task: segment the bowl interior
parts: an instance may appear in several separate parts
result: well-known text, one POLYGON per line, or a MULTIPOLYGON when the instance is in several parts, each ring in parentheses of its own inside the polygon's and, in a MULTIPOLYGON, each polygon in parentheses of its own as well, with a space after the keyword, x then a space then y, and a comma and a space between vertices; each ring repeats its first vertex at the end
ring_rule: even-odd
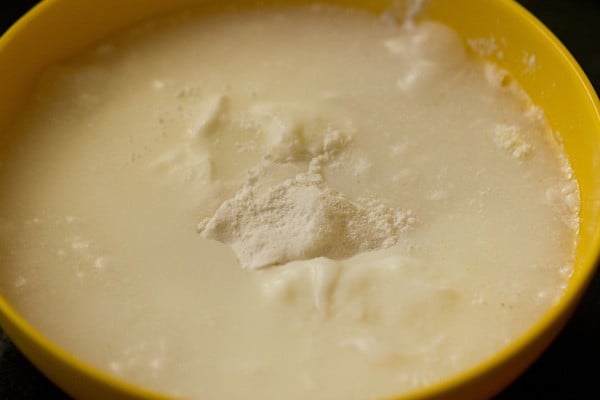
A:
MULTIPOLYGON (((593 274, 600 245, 600 122, 600 104, 589 81, 569 53, 547 29, 519 5, 511 0, 432 0, 425 17, 445 22, 459 32, 466 40, 486 44, 485 56, 510 72, 537 105, 544 110, 551 126, 561 138, 580 186, 581 201, 579 242, 574 273, 562 300, 524 335, 492 359, 461 375, 418 393, 413 397, 478 398, 489 396, 500 390, 526 368, 556 335, 576 305, 593 274)), ((106 0, 94 2, 84 2, 77 0, 45 0, 8 31, 0 40, 0 85, 3 89, 0 98, 0 131, 22 104, 38 73, 45 66, 64 58, 107 35, 141 20, 173 9, 203 2, 199 0, 106 0)), ((152 398, 151 394, 110 377, 77 360, 45 338, 23 319, 0 294, 0 323, 23 352, 44 372, 71 395, 86 398, 152 398)), ((389 1, 336 0, 332 2, 383 11, 389 5, 389 1)))

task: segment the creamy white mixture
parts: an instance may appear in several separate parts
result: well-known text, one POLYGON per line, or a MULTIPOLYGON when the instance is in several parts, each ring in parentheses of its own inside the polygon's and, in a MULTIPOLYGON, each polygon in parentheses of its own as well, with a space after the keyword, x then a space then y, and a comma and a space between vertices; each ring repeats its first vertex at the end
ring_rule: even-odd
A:
POLYGON ((422 388, 475 365, 506 345, 535 322, 560 296, 571 273, 578 222, 578 189, 562 150, 543 115, 503 70, 470 56, 459 36, 440 24, 429 22, 405 25, 365 12, 321 5, 183 14, 146 24, 47 71, 12 130, 11 143, 2 150, 0 173, 0 291, 36 328, 69 351, 106 372, 159 391, 192 398, 217 399, 373 399, 422 388))

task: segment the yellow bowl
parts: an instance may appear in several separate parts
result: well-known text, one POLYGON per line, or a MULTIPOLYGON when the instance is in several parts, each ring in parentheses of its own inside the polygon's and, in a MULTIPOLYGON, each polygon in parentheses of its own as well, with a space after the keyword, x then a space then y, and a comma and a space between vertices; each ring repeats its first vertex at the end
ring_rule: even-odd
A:
MULTIPOLYGON (((485 45, 486 56, 511 72, 537 105, 543 108, 553 129, 559 132, 580 186, 581 201, 579 242, 574 273, 561 300, 523 335, 496 355, 473 368, 441 383, 404 397, 414 399, 478 399, 490 397, 505 387, 539 356, 562 328, 573 312, 593 276, 600 248, 600 104, 590 83, 576 62, 555 36, 523 8, 512 0, 433 0, 425 17, 444 22, 457 30, 464 38, 485 45)), ((104 0, 92 1, 70 0, 44 0, 10 29, 0 40, 0 131, 14 112, 19 108, 41 69, 82 49, 96 40, 143 19, 180 7, 188 6, 203 0, 104 0)), ((25 320, 0 294, 0 324, 14 342, 29 359, 54 382, 75 398, 94 399, 140 399, 167 398, 119 380, 86 364, 51 342, 25 320)), ((379 10, 386 7, 390 1, 335 0, 335 2, 379 10)))

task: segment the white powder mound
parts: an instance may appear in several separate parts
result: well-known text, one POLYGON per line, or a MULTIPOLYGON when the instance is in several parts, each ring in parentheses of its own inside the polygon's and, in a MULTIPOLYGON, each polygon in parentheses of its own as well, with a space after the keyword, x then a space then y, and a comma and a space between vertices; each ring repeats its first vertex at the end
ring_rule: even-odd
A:
POLYGON ((398 241, 400 233, 410 227, 415 222, 410 212, 392 209, 374 200, 352 201, 343 194, 325 186, 319 174, 304 173, 285 181, 261 194, 250 184, 245 185, 234 197, 224 202, 212 217, 201 222, 197 228, 202 236, 228 244, 235 252, 242 267, 249 269, 257 269, 273 265, 280 265, 291 261, 323 257, 334 259, 345 259, 361 252, 391 247, 398 241))
MULTIPOLYGON (((217 240, 230 246, 236 254, 242 267, 253 270, 274 265, 281 265, 292 261, 324 257, 332 259, 345 259, 362 252, 387 248, 397 243, 400 233, 416 222, 410 211, 395 210, 372 198, 353 201, 342 193, 327 186, 323 174, 323 168, 327 165, 339 167, 343 164, 348 169, 362 165, 370 165, 370 160, 360 159, 357 165, 342 162, 340 155, 352 139, 341 131, 351 131, 350 127, 343 124, 318 124, 310 117, 291 109, 296 117, 295 129, 270 131, 275 139, 261 164, 247 171, 249 180, 233 197, 223 202, 213 216, 202 221, 198 226, 198 232, 205 238, 217 240), (258 184, 268 168, 276 168, 289 163, 299 164, 307 163, 308 170, 282 182, 264 188, 258 184), (344 129, 338 130, 332 125, 340 125, 344 129)), ((267 114, 279 121, 281 126, 291 126, 289 115, 290 110, 276 112, 270 107, 267 114)))

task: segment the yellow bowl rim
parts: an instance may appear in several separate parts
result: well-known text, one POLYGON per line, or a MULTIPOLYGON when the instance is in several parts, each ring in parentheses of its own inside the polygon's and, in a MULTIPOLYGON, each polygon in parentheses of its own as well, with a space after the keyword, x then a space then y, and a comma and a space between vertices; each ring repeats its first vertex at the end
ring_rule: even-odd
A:
MULTIPOLYGON (((591 243, 594 250, 585 254, 579 265, 584 271, 571 278, 565 292, 557 303, 519 337, 493 356, 460 373, 451 376, 435 384, 419 390, 408 392, 400 396, 393 396, 394 399, 423 399, 440 396, 460 388, 498 368, 514 358, 545 332, 562 316, 569 313, 576 305, 596 272, 597 263, 600 259, 600 225, 593 233, 591 243)), ((0 292, 0 312, 21 332, 39 348, 45 351, 59 362, 79 372, 83 375, 122 394, 141 399, 165 399, 172 398, 159 393, 145 389, 137 385, 115 377, 77 358, 49 339, 36 329, 7 302, 0 292)), ((541 21, 515 0, 495 0, 510 10, 511 15, 521 19, 523 23, 542 34, 560 57, 567 61, 572 72, 576 75, 583 90, 593 106, 596 118, 600 123, 600 101, 591 83, 579 64, 563 44, 541 21)), ((44 14, 46 9, 58 0, 44 0, 39 2, 14 23, 0 38, 0 51, 32 21, 44 14)))

